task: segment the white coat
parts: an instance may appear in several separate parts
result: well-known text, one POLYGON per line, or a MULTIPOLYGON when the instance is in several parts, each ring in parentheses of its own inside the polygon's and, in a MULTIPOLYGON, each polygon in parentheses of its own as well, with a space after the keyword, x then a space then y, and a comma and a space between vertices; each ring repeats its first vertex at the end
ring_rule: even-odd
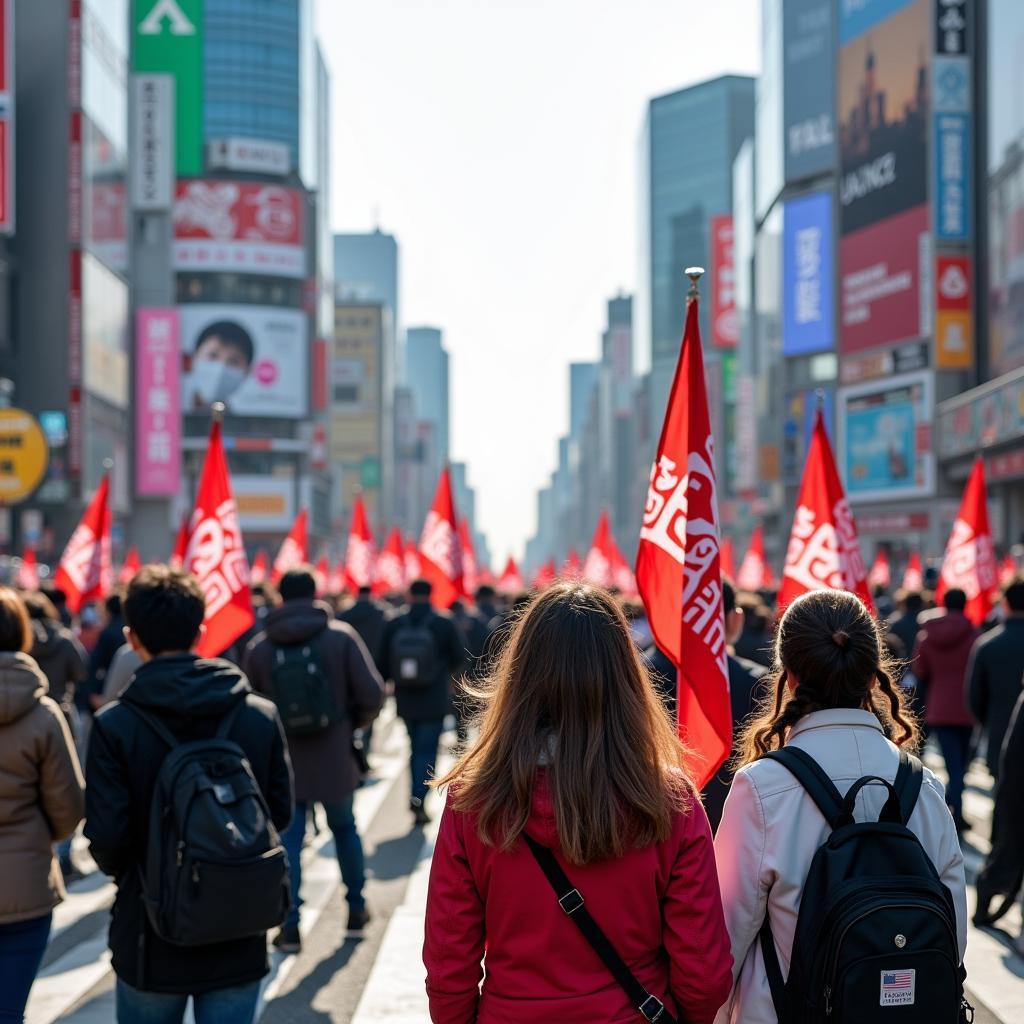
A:
MULTIPOLYGON (((827 839, 829 827, 815 804, 785 767, 769 760, 759 760, 744 767, 735 777, 714 844, 726 921, 732 944, 734 982, 732 996, 716 1017, 716 1024, 777 1024, 758 939, 767 907, 784 977, 788 972, 803 887, 815 852, 827 839)), ((787 743, 811 755, 844 793, 860 777, 874 774, 893 782, 898 768, 898 748, 885 737, 876 716, 864 710, 831 709, 808 714, 793 727, 787 743)), ((943 786, 926 767, 921 792, 909 824, 953 896, 961 960, 967 947, 967 905, 963 859, 953 820, 947 808, 943 786)), ((877 820, 888 792, 877 783, 862 790, 857 803, 856 820, 877 820)))

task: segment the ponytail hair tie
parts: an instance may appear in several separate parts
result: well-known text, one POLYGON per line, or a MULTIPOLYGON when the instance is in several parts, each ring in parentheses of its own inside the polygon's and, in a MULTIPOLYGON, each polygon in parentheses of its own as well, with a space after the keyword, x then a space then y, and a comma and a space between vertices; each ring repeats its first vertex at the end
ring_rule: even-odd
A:
POLYGON ((836 646, 842 650, 845 650, 849 642, 850 637, 844 630, 838 630, 832 634, 832 639, 836 646))

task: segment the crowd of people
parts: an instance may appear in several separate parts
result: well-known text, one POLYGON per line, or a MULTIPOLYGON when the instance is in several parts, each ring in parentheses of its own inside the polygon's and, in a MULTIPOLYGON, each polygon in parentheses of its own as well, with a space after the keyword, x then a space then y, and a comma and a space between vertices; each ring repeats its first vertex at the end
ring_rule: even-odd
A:
MULTIPOLYGON (((654 643, 642 605, 573 579, 515 596, 481 586, 474 601, 436 609, 429 582, 417 580, 404 595, 319 595, 316 573, 304 565, 253 591, 256 625, 220 658, 203 660, 193 653, 204 628, 204 597, 193 577, 166 566, 145 566, 122 591, 71 616, 60 591, 0 589, 0 876, 9 881, 0 892, 0 1020, 20 1021, 47 944, 53 909, 78 874, 71 840, 81 829, 96 865, 118 883, 109 936, 119 1023, 181 1022, 191 996, 197 1024, 252 1024, 270 946, 287 955, 301 950, 301 853, 318 806, 333 837, 348 909, 345 935, 360 937, 372 918, 353 796, 372 771, 373 724, 390 694, 409 735, 410 826, 426 827, 430 786, 447 791, 431 873, 424 952, 431 1019, 436 1022, 647 1020, 756 1024, 782 1019, 794 999, 820 1004, 856 1007, 866 981, 860 959, 838 977, 844 947, 837 938, 833 966, 821 966, 808 937, 813 912, 803 901, 829 837, 850 829, 850 843, 914 842, 925 858, 889 856, 944 930, 936 940, 953 971, 930 964, 930 984, 914 988, 924 940, 900 928, 881 975, 882 1005, 912 1005, 940 1020, 950 998, 960 1007, 968 909, 961 842, 967 769, 978 754, 996 784, 991 853, 978 880, 977 924, 993 924, 1019 894, 1024 874, 1024 690, 1024 580, 1012 580, 992 621, 979 630, 964 616, 964 592, 948 589, 937 608, 929 593, 876 591, 874 615, 845 591, 814 591, 778 614, 772 593, 744 594, 723 580, 734 755, 698 794, 676 728, 676 669, 654 643), (914 757, 928 739, 946 769, 944 782, 914 757), (454 766, 435 777, 443 735, 454 729, 454 766)), ((888 928, 892 900, 872 910, 888 928)))

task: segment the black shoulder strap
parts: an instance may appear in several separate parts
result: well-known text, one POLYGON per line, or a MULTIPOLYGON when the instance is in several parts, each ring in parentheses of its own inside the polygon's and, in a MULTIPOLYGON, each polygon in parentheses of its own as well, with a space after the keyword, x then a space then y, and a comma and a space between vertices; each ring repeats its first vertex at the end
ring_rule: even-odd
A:
POLYGON ((659 999, 647 992, 633 974, 586 908, 583 896, 570 881, 550 849, 538 843, 524 832, 524 840, 557 896, 560 907, 572 920, 645 1020, 662 1024, 677 1024, 659 999))
POLYGON ((131 701, 121 701, 121 705, 127 708, 138 717, 172 750, 178 747, 180 743, 163 723, 156 717, 150 714, 131 701))
POLYGON ((796 747, 786 746, 779 750, 767 753, 764 757, 782 765, 793 775, 813 800, 833 830, 841 815, 843 798, 831 779, 814 759, 804 751, 796 747))
POLYGON ((900 801, 900 808, 903 824, 907 825, 917 803, 923 782, 923 769, 921 761, 915 756, 907 754, 905 750, 901 748, 899 752, 900 761, 898 771, 893 784, 900 801))
POLYGON ((766 975, 776 1015, 779 1021, 783 1020, 785 1006, 784 1005, 785 983, 766 907, 765 917, 759 933, 760 942, 766 975))

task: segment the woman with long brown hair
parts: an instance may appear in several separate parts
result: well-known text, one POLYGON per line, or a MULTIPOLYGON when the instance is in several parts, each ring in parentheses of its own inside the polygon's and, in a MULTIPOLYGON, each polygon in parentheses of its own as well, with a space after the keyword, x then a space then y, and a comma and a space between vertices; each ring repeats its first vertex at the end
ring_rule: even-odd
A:
POLYGON ((517 620, 483 693, 479 739, 438 785, 450 787, 431 870, 424 953, 431 1017, 434 1024, 626 1023, 658 1019, 708 1024, 728 994, 731 967, 707 819, 683 767, 684 752, 631 640, 623 614, 609 593, 582 583, 561 582, 534 599, 517 620))
MULTIPOLYGON (((896 784, 903 748, 912 753, 921 744, 918 727, 899 686, 875 620, 857 597, 844 591, 822 590, 806 594, 792 603, 781 618, 774 643, 774 663, 764 702, 745 728, 736 760, 737 771, 715 841, 722 898, 732 944, 734 985, 729 1005, 722 1009, 719 1020, 731 1024, 778 1024, 759 934, 767 917, 778 961, 786 972, 792 964, 799 911, 812 860, 833 829, 814 800, 788 768, 766 755, 785 746, 813 759, 842 796, 867 775, 880 784, 865 785, 853 807, 856 822, 877 821, 889 794, 879 780, 896 784)), ((966 891, 963 862, 954 822, 947 809, 942 784, 924 767, 920 792, 905 824, 917 839, 952 898, 961 961, 966 947, 966 891)))

